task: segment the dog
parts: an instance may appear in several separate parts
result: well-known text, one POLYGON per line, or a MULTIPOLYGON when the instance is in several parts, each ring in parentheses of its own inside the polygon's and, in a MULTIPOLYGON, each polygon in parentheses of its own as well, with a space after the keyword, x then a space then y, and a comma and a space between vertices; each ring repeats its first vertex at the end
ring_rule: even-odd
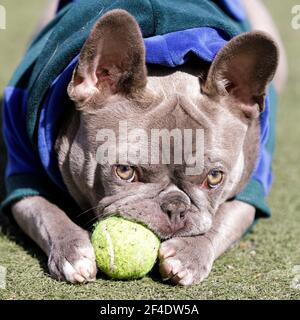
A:
MULTIPOLYGON (((146 64, 144 43, 140 27, 134 17, 124 10, 112 10, 102 16, 95 24, 81 50, 79 60, 73 73, 67 92, 73 106, 62 123, 55 144, 55 151, 61 175, 69 193, 83 211, 92 208, 95 219, 101 219, 116 213, 126 218, 140 222, 147 226, 162 239, 159 255, 159 269, 163 280, 185 286, 200 283, 209 275, 215 260, 244 235, 255 219, 255 209, 253 205, 233 198, 245 187, 255 167, 258 155, 260 135, 260 114, 264 109, 264 100, 268 86, 273 78, 278 93, 283 89, 286 76, 286 62, 283 46, 269 14, 259 1, 243 2, 244 7, 251 22, 253 30, 234 37, 221 49, 210 64, 193 61, 175 69, 146 64), (117 140, 121 139, 119 125, 125 119, 128 131, 142 129, 150 136, 152 129, 180 130, 191 129, 194 133, 199 128, 204 130, 204 156, 201 174, 186 175, 186 170, 189 165, 186 161, 181 164, 174 163, 144 164, 131 162, 99 163, 96 156, 99 149, 99 143, 95 137, 96 132, 109 129, 116 134, 117 140)), ((25 196, 11 205, 12 215, 22 230, 39 245, 48 257, 48 266, 50 274, 57 279, 75 283, 83 283, 95 280, 97 269, 89 232, 73 222, 61 208, 41 195, 25 196)), ((125 152, 119 144, 116 153, 122 158, 125 152)), ((106 141, 108 149, 115 147, 115 141, 106 141)), ((136 145, 137 141, 129 141, 129 145, 136 145)), ((193 142, 192 151, 198 146, 193 142)))

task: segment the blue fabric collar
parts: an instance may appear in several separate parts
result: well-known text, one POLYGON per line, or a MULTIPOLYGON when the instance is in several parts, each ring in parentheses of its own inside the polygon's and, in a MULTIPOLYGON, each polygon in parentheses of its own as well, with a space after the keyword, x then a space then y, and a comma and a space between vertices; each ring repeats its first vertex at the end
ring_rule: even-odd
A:
POLYGON ((225 36, 224 36, 217 30, 207 27, 203 27, 201 28, 195 28, 177 32, 173 32, 168 34, 155 36, 153 37, 144 39, 144 42, 146 50, 146 62, 148 63, 162 65, 168 67, 174 67, 185 64, 192 55, 193 55, 204 61, 211 62, 220 49, 226 44, 225 36))

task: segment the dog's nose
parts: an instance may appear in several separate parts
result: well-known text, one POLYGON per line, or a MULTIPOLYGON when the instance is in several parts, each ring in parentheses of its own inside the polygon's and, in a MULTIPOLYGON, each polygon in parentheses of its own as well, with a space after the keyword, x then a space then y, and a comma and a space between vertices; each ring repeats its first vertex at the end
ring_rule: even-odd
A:
POLYGON ((184 219, 187 209, 187 205, 181 201, 177 199, 172 200, 168 199, 168 200, 162 203, 161 205, 161 209, 168 215, 171 222, 174 223, 178 223, 182 220, 184 219))

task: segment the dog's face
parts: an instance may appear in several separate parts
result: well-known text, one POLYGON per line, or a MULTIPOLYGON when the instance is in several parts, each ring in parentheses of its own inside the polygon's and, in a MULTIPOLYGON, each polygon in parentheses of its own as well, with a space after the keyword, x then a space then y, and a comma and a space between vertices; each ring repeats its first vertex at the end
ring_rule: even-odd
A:
POLYGON ((164 239, 176 236, 186 236, 202 234, 208 231, 212 224, 212 219, 220 204, 234 195, 244 186, 254 166, 259 137, 258 115, 263 108, 265 90, 275 71, 277 63, 277 49, 273 41, 263 34, 255 32, 242 35, 232 40, 223 48, 209 68, 197 63, 175 70, 157 67, 146 67, 143 41, 138 25, 128 13, 117 9, 103 16, 95 26, 81 52, 80 60, 68 89, 69 95, 77 107, 77 119, 69 125, 68 134, 59 141, 58 152, 59 161, 64 180, 73 196, 83 208, 95 207, 95 211, 99 217, 117 214, 142 222, 164 239), (174 134, 168 143, 152 143, 157 132, 174 134), (158 147, 158 162, 153 161, 153 147, 158 147), (183 148, 176 149, 180 136, 183 148), (188 145, 190 153, 185 152, 188 145))

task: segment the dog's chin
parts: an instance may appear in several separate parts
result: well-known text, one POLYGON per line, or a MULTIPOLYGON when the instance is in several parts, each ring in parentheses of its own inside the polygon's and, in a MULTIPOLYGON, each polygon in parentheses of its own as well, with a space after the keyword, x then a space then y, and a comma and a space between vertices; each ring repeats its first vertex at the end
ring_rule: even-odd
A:
POLYGON ((126 219, 140 223, 145 226, 157 235, 160 239, 165 240, 176 237, 189 237, 202 235, 206 233, 211 229, 212 225, 212 217, 210 213, 187 216, 184 220, 177 224, 171 223, 169 219, 166 214, 160 211, 152 210, 151 214, 145 210, 145 212, 140 211, 138 212, 134 212, 130 210, 124 210, 120 208, 113 211, 108 206, 101 214, 98 214, 100 220, 111 216, 120 216, 126 219))

